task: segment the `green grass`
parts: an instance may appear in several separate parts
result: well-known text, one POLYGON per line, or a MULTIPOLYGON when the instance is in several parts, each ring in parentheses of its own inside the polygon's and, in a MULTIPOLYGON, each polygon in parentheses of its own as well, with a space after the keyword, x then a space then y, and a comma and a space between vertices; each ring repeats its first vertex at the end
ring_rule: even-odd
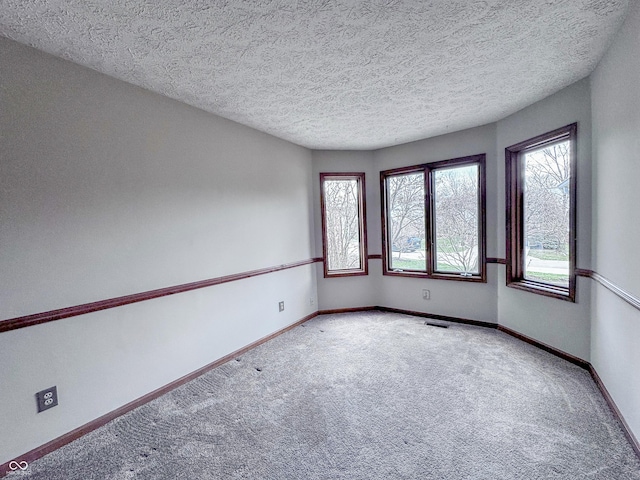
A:
POLYGON ((526 277, 529 280, 547 282, 557 284, 568 284, 568 275, 564 274, 558 274, 539 272, 527 272, 526 277))
POLYGON ((530 249, 528 252, 528 256, 543 260, 553 260, 568 261, 568 253, 560 251, 554 250, 530 249))
POLYGON ((440 262, 437 265, 437 270, 441 272, 460 272, 461 270, 460 266, 456 266, 440 262))
POLYGON ((418 259, 400 259, 392 258, 392 269, 420 270, 426 270, 426 262, 423 258, 422 260, 418 259))

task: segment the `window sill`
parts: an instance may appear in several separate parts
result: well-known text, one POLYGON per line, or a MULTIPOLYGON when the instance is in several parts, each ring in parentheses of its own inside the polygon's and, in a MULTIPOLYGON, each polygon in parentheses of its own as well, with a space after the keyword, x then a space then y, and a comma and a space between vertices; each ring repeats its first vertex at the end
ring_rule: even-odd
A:
POLYGON ((508 287, 552 298, 555 298, 575 303, 575 292, 572 292, 570 288, 567 288, 540 283, 528 280, 517 280, 506 283, 508 287))
POLYGON ((448 274, 438 273, 430 274, 423 272, 397 269, 395 270, 385 270, 382 275, 405 277, 422 278, 440 280, 447 280, 480 283, 486 283, 486 279, 479 275, 465 276, 458 274, 448 274))
POLYGON ((368 271, 364 270, 343 270, 340 271, 325 272, 324 278, 338 278, 356 276, 364 276, 368 275, 368 271))

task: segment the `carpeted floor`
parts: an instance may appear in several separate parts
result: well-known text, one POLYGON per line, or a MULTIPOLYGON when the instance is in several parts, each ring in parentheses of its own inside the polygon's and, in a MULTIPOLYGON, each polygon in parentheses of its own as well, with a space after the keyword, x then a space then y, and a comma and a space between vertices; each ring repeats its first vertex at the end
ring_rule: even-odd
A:
POLYGON ((31 464, 28 470, 7 476, 49 480, 130 479, 338 479, 361 480, 384 479, 602 479, 611 480, 640 479, 640 463, 587 372, 571 364, 496 330, 453 324, 447 329, 424 325, 425 319, 379 312, 320 316, 298 327, 31 464))

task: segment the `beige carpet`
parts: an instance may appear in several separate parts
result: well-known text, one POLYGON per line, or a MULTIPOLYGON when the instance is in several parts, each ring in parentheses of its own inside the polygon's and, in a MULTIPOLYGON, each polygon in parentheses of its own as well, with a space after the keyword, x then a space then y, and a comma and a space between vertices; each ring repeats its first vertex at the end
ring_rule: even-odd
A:
POLYGON ((436 479, 604 479, 609 480, 640 479, 640 464, 588 373, 582 369, 496 330, 455 324, 445 329, 425 325, 424 319, 390 313, 368 312, 351 314, 320 316, 269 342, 31 464, 27 472, 16 473, 15 477, 52 480, 125 479, 436 479))

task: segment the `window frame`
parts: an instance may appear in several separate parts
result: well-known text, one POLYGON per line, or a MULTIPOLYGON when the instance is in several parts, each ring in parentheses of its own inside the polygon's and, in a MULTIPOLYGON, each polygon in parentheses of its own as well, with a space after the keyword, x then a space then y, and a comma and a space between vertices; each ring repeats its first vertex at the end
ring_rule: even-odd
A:
POLYGON ((333 278, 368 275, 367 237, 366 212, 365 172, 322 172, 320 175, 320 190, 322 233, 323 256, 324 278, 333 278), (329 265, 327 253, 327 230, 325 192, 324 185, 326 180, 356 180, 358 185, 358 228, 360 243, 359 248, 359 252, 361 263, 360 267, 355 269, 333 270, 329 270, 329 265))
POLYGON ((506 286, 549 297, 575 302, 576 286, 576 260, 577 232, 576 228, 577 204, 577 123, 573 123, 511 146, 505 149, 506 235, 506 286), (524 222, 523 218, 524 204, 524 171, 522 159, 524 154, 566 140, 570 142, 569 150, 570 154, 569 201, 569 286, 565 287, 544 282, 525 279, 523 266, 524 260, 524 222))
POLYGON ((382 259, 383 275, 419 278, 424 278, 483 283, 487 283, 486 261, 486 154, 480 154, 462 157, 381 171, 380 176, 381 198, 382 250, 382 259), (435 202, 433 202, 434 178, 432 172, 444 169, 467 165, 478 165, 478 236, 479 240, 478 251, 478 265, 479 273, 466 276, 459 273, 447 273, 436 271, 434 248, 436 239, 434 238, 435 228, 435 202), (424 206, 425 210, 425 245, 426 271, 414 271, 390 268, 391 245, 388 239, 389 235, 387 213, 387 178, 396 175, 413 173, 424 172, 425 192, 424 206))

